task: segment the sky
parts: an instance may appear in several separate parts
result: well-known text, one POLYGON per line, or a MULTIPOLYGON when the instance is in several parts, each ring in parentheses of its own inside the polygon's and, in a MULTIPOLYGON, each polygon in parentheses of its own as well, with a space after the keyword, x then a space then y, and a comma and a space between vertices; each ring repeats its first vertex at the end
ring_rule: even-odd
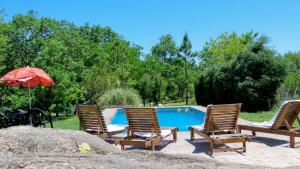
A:
POLYGON ((283 54, 289 51, 300 51, 300 0, 147 0, 49 0, 0 0, 0 8, 4 8, 6 16, 5 21, 11 20, 13 15, 21 13, 25 14, 31 9, 38 13, 39 17, 44 16, 57 19, 67 20, 79 26, 88 23, 95 25, 108 26, 132 43, 142 46, 144 53, 149 53, 153 45, 158 42, 160 36, 166 34, 171 34, 178 46, 179 46, 182 40, 184 33, 187 32, 193 45, 193 50, 201 50, 206 41, 219 35, 224 32, 236 32, 239 34, 249 31, 257 32, 270 38, 269 46, 278 52, 283 54))

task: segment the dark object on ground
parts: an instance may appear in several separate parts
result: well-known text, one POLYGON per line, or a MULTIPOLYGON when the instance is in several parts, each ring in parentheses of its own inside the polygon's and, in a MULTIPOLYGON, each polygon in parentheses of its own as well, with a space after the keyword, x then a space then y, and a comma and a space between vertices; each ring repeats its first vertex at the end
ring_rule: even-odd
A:
POLYGON ((188 169, 195 168, 204 169, 202 168, 211 169, 219 168, 226 169, 233 169, 254 168, 259 169, 265 167, 250 166, 234 163, 221 163, 215 160, 203 158, 197 158, 197 156, 181 155, 173 155, 149 151, 127 151, 123 152, 115 148, 115 146, 109 144, 98 137, 81 131, 66 130, 60 129, 36 128, 25 126, 17 126, 0 130, 0 168, 55 168, 78 168, 105 169, 109 168, 118 169, 128 168, 135 169, 139 169, 143 168, 148 169, 156 169, 160 168, 169 169, 188 169), (79 148, 84 144, 82 143, 89 145, 91 149, 89 152, 85 153, 80 152, 79 148))
POLYGON ((1 111, 0 113, 0 128, 3 128, 7 126, 8 119, 1 111))
POLYGON ((16 109, 12 110, 6 107, 4 107, 3 110, 0 115, 1 121, 1 127, 4 128, 11 126, 22 125, 26 125, 28 124, 28 120, 27 113, 26 111, 20 109, 16 109))
POLYGON ((212 155, 214 151, 218 151, 237 150, 241 150, 246 153, 246 137, 237 132, 237 122, 238 118, 241 108, 241 104, 224 104, 222 105, 208 105, 207 110, 205 121, 203 127, 189 127, 191 134, 191 139, 193 142, 195 133, 203 137, 209 141, 211 154, 212 155), (226 143, 242 143, 244 147, 232 148, 228 147, 224 148, 215 148, 215 145, 222 144, 226 143))
POLYGON ((29 125, 31 125, 35 127, 39 127, 38 126, 42 127, 46 127, 46 120, 48 117, 48 120, 50 124, 51 128, 53 128, 53 126, 52 119, 50 114, 48 115, 43 111, 41 109, 35 108, 33 108, 28 110, 29 121, 29 125))
POLYGON ((48 120, 52 128, 53 128, 52 120, 51 115, 48 115, 43 111, 37 108, 30 109, 26 111, 27 110, 18 109, 14 109, 13 111, 7 108, 5 108, 3 113, 0 114, 1 125, 0 125, 2 128, 11 127, 9 126, 27 125, 31 125, 35 127, 41 126, 39 127, 45 127, 46 123, 46 119, 48 120))
POLYGON ((157 144, 163 139, 171 135, 173 135, 173 142, 177 142, 177 133, 178 129, 174 127, 164 128, 161 129, 159 124, 158 121, 156 110, 153 108, 126 108, 125 111, 128 121, 129 126, 128 127, 128 136, 126 137, 122 140, 117 140, 116 143, 121 145, 122 150, 124 150, 125 146, 125 145, 140 146, 148 148, 151 148, 153 152, 155 149, 155 145, 157 144))
POLYGON ((12 126, 13 124, 13 126, 20 125, 28 125, 28 111, 27 111, 20 109, 14 109, 13 112, 12 118, 13 122, 12 126))
POLYGON ((0 124, 1 128, 4 128, 12 125, 13 119, 13 111, 10 109, 6 107, 3 107, 2 112, 0 114, 1 126, 0 124))
POLYGON ((271 121, 262 125, 255 125, 251 124, 247 125, 238 125, 238 127, 239 131, 243 130, 247 130, 252 131, 253 136, 255 136, 257 131, 258 132, 262 132, 276 134, 281 135, 285 135, 290 137, 290 148, 294 148, 296 143, 295 141, 295 137, 300 137, 300 130, 299 126, 298 128, 293 127, 294 122, 297 121, 300 126, 299 112, 300 114, 300 100, 290 100, 292 101, 287 101, 283 103, 279 110, 278 114, 274 115, 274 121, 271 121))

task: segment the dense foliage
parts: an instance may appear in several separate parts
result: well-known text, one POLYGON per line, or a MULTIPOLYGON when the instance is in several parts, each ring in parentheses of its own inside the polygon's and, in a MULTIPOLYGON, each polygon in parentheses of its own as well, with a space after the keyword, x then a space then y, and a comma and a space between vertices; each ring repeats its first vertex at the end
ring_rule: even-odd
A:
MULTIPOLYGON (((80 102, 98 97, 107 90, 120 85, 125 86, 130 86, 134 81, 133 76, 129 75, 136 68, 131 63, 139 61, 140 53, 140 47, 131 44, 107 27, 91 26, 88 24, 79 27, 66 21, 57 21, 53 19, 43 17, 38 18, 34 12, 30 11, 27 15, 17 15, 13 17, 11 21, 6 22, 2 21, 0 25, 0 49, 1 63, 0 74, 4 74, 9 71, 16 68, 29 65, 30 66, 43 68, 55 80, 55 86, 51 89, 40 87, 32 89, 33 106, 38 107, 55 112, 63 112, 67 107, 71 107, 80 102)), ((28 90, 23 88, 17 88, 2 86, 1 94, 2 98, 2 104, 14 108, 27 108, 28 90)))
MULTIPOLYGON (((232 103, 243 103, 242 109, 246 111, 268 110, 275 104, 276 98, 276 91, 280 86, 285 74, 284 65, 279 62, 279 58, 276 58, 273 51, 265 47, 266 39, 264 36, 257 39, 255 37, 239 52, 232 52, 229 47, 228 53, 235 53, 231 58, 226 61, 216 61, 217 56, 212 58, 214 60, 211 64, 200 76, 196 84, 195 90, 196 94, 196 100, 198 104, 206 105, 209 104, 232 103)), ((232 35, 227 37, 231 42, 232 38, 232 35)), ((220 46, 224 45, 222 42, 220 46)), ((240 38, 244 38, 244 35, 240 38)), ((212 47, 216 49, 216 46, 212 47)))
MULTIPOLYGON (((300 53, 289 53, 281 57, 277 57, 275 52, 266 46, 267 38, 256 33, 250 32, 240 35, 233 33, 224 33, 214 39, 210 39, 204 46, 201 51, 192 51, 192 44, 187 33, 184 34, 181 44, 177 45, 170 34, 160 36, 157 43, 152 46, 150 54, 142 54, 142 47, 129 42, 108 27, 86 24, 79 26, 64 20, 57 20, 45 17, 38 17, 35 12, 30 11, 25 15, 20 14, 13 16, 11 20, 6 21, 0 17, 0 76, 18 67, 29 66, 42 68, 55 80, 55 86, 51 88, 37 87, 31 90, 32 103, 33 107, 37 107, 54 112, 58 115, 77 104, 88 100, 96 102, 103 107, 113 104, 150 105, 158 105, 159 103, 185 101, 189 105, 196 94, 198 104, 242 102, 245 110, 251 111, 268 109, 274 104, 276 91, 280 99, 300 98, 300 53), (288 68, 286 77, 282 62, 288 68)), ((28 108, 28 89, 15 87, 0 86, 1 102, 3 106, 14 108, 28 108)))
MULTIPOLYGON (((165 35, 160 38, 158 43, 153 46, 151 54, 144 57, 141 52, 141 47, 127 41, 108 27, 95 26, 87 24, 79 26, 64 20, 57 20, 45 17, 38 17, 35 12, 29 11, 27 15, 16 14, 10 21, 0 20, 0 76, 16 68, 26 66, 38 67, 42 68, 52 77, 55 82, 55 86, 51 88, 38 87, 31 90, 31 94, 33 107, 38 107, 42 109, 57 113, 62 112, 76 104, 89 100, 98 101, 101 105, 100 98, 108 97, 108 91, 119 91, 113 89, 120 88, 124 88, 132 91, 136 88, 146 106, 150 101, 156 104, 169 100, 174 100, 183 99, 183 92, 191 92, 188 99, 193 95, 193 81, 185 82, 184 65, 189 65, 189 69, 197 70, 199 68, 191 58, 187 63, 179 54, 179 49, 170 35, 165 35), (188 86, 191 88, 187 91, 188 86)), ((2 105, 13 108, 28 108, 28 89, 15 87, 2 86, 0 90, 2 105)), ((131 95, 133 100, 138 97, 134 95, 131 95)), ((195 76, 197 74, 192 72, 190 74, 195 76)), ((106 102, 112 104, 116 103, 106 102)))

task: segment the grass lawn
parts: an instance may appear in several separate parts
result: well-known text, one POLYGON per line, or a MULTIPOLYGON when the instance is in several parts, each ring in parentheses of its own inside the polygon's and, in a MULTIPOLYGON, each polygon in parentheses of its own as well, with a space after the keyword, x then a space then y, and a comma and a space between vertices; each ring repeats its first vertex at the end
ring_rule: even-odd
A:
POLYGON ((185 106, 185 101, 183 102, 171 102, 163 104, 163 106, 185 106))
POLYGON ((196 105, 196 103, 195 99, 189 99, 188 103, 190 104, 188 105, 186 105, 185 99, 184 101, 174 102, 166 102, 161 104, 164 106, 189 106, 196 105))
POLYGON ((245 120, 257 122, 262 122, 271 120, 273 116, 276 112, 278 110, 272 110, 270 111, 263 111, 252 113, 254 112, 248 113, 250 112, 241 112, 240 114, 240 118, 244 119, 245 120))
MULTIPOLYGON (((57 120, 53 121, 53 127, 55 128, 70 129, 75 130, 79 130, 79 121, 77 116, 72 116, 72 117, 65 119, 61 120, 57 120)), ((46 127, 50 128, 50 126, 48 122, 46 126, 46 127)))

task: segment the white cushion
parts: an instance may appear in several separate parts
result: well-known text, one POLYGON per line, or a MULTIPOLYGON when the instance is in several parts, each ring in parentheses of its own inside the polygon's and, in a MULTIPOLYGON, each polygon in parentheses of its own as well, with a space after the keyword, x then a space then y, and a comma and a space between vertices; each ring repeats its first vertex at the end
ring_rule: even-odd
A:
POLYGON ((161 136, 164 137, 165 137, 171 134, 173 132, 169 129, 161 129, 161 136))
POLYGON ((271 128, 274 122, 272 121, 264 121, 266 122, 257 123, 253 123, 254 126, 260 127, 271 128))
POLYGON ((270 121, 267 121, 259 123, 253 123, 252 125, 259 127, 271 128, 272 127, 274 123, 277 118, 277 117, 282 110, 283 107, 290 102, 296 102, 294 101, 299 102, 300 102, 300 100, 287 100, 289 101, 284 101, 276 113, 275 115, 274 113, 274 115, 270 121))
MULTIPOLYGON (((193 128, 199 131, 203 131, 204 129, 204 123, 203 125, 199 125, 191 126, 193 128)), ((222 130, 222 131, 226 132, 230 130, 222 130)))
MULTIPOLYGON (((155 132, 135 132, 135 135, 142 137, 144 137, 148 138, 157 136, 155 132)), ((165 137, 171 134, 173 132, 169 129, 161 129, 161 136, 164 137, 165 137)))
POLYGON ((109 124, 108 126, 107 124, 107 131, 110 132, 116 131, 120 131, 125 129, 125 127, 116 125, 109 124))
POLYGON ((266 121, 261 123, 253 123, 254 126, 263 127, 269 128, 273 126, 274 123, 277 118, 277 117, 282 110, 283 107, 290 102, 299 101, 300 101, 300 100, 287 100, 289 101, 284 101, 277 112, 274 115, 270 121, 266 121))

